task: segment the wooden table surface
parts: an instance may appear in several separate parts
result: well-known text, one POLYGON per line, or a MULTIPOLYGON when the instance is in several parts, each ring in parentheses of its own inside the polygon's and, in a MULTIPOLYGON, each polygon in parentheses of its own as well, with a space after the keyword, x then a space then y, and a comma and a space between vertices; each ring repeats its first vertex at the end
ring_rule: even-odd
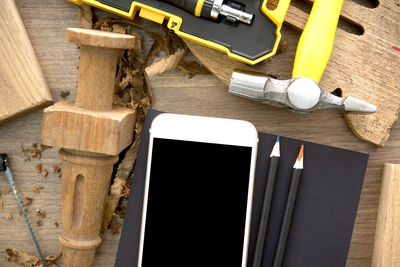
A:
MULTIPOLYGON (((400 163, 400 130, 398 126, 394 127, 391 138, 385 148, 379 148, 358 139, 348 128, 342 114, 336 111, 323 111, 305 116, 295 114, 289 111, 264 105, 229 95, 226 88, 218 79, 211 75, 199 75, 189 78, 176 69, 150 79, 155 101, 153 108, 169 112, 223 117, 247 120, 253 123, 258 130, 333 146, 369 153, 370 157, 348 258, 347 266, 369 266, 371 262, 381 181, 382 169, 385 162, 400 163)), ((56 147, 42 152, 42 158, 25 162, 19 146, 31 147, 35 143, 40 144, 42 111, 37 111, 0 127, 0 152, 8 153, 15 182, 21 196, 33 198, 32 206, 28 206, 28 214, 45 255, 56 254, 62 249, 57 240, 61 230, 61 179, 53 171, 53 165, 60 165, 56 147), (49 171, 48 177, 44 177, 36 172, 35 166, 40 163, 49 171), (39 208, 46 211, 46 218, 40 218, 34 211, 39 208), (40 193, 33 192, 33 186, 43 187, 40 193), (38 220, 43 222, 42 226, 35 225, 38 220)), ((65 41, 66 27, 78 27, 78 7, 64 0, 16 0, 18 7, 54 99, 60 101, 60 91, 70 90, 71 94, 66 100, 74 101, 75 97, 79 51, 76 46, 65 41)), ((31 253, 36 254, 35 248, 23 218, 19 213, 16 202, 12 193, 2 195, 0 199, 3 203, 3 209, 0 214, 0 266, 11 266, 5 259, 5 248, 14 248, 31 253), (12 213, 12 219, 6 218, 12 213)), ((113 266, 118 245, 119 235, 113 235, 108 229, 103 236, 103 243, 98 250, 94 266, 113 266)), ((0 174, 0 188, 8 186, 6 176, 0 174)), ((290 69, 285 73, 279 73, 281 77, 290 76, 290 69)), ((292 31, 284 27, 284 33, 292 31)), ((293 51, 295 48, 287 47, 293 51)))

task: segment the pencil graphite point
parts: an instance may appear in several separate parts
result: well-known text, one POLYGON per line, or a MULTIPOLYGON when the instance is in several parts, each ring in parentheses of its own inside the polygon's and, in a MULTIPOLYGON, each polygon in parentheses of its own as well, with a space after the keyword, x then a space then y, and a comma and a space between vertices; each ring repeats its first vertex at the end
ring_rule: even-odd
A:
POLYGON ((299 152, 298 156, 294 165, 293 168, 298 169, 303 169, 303 165, 304 153, 304 145, 302 145, 299 152))
POLYGON ((270 157, 280 157, 280 140, 279 136, 277 136, 276 141, 274 145, 273 149, 270 155, 270 157))

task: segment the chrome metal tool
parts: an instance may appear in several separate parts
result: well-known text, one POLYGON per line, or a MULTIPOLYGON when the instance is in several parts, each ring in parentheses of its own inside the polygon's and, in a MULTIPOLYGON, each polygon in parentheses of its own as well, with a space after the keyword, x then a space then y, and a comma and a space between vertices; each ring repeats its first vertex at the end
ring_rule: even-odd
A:
POLYGON ((158 1, 166 2, 173 5, 183 9, 193 14, 198 17, 203 17, 207 19, 214 20, 218 20, 219 16, 224 16, 227 20, 234 23, 241 22, 247 24, 251 24, 255 15, 247 13, 240 9, 240 5, 234 5, 234 3, 231 3, 232 6, 227 5, 224 0, 160 0, 158 1))
POLYGON ((288 107, 289 109, 298 113, 309 113, 317 110, 328 109, 339 109, 348 112, 365 112, 370 113, 376 111, 376 106, 366 102, 350 96, 343 98, 334 95, 322 89, 314 80, 304 77, 294 78, 287 80, 280 80, 269 77, 257 72, 249 72, 237 70, 233 72, 229 89, 229 93, 258 101, 267 101, 279 104, 288 107))
POLYGON ((229 92, 233 94, 252 99, 262 101, 267 101, 283 105, 296 112, 301 113, 308 113, 322 109, 338 109, 349 112, 361 112, 370 113, 376 111, 376 106, 366 102, 350 96, 345 98, 338 97, 322 89, 318 84, 322 76, 331 54, 334 42, 335 34, 343 2, 343 0, 337 0, 333 1, 325 0, 315 0, 307 23, 300 38, 296 53, 292 76, 294 78, 287 80, 278 80, 259 73, 254 73, 239 71, 233 71, 229 92))

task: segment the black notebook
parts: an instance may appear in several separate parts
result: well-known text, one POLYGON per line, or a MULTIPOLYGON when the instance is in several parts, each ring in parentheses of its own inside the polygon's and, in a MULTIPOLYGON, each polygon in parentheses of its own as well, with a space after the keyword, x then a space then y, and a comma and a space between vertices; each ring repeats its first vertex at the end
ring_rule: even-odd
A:
MULTIPOLYGON (((361 153, 299 140, 281 137, 280 141, 281 159, 276 180, 275 189, 263 259, 263 267, 272 266, 275 250, 277 243, 293 166, 300 146, 304 143, 304 169, 288 240, 283 266, 298 267, 336 267, 345 266, 367 164, 368 160, 368 154, 361 153)), ((115 266, 120 267, 137 267, 140 233, 149 138, 149 130, 152 120, 161 112, 153 110, 148 110, 146 117, 141 143, 135 167, 124 225, 121 235, 115 266)), ((256 168, 249 248, 247 266, 251 267, 256 241, 256 237, 267 173, 269 156, 276 139, 275 135, 259 132, 259 141, 256 168)), ((173 263, 163 262, 164 267, 173 266, 173 263)), ((206 247, 202 253, 207 257, 206 247)), ((206 267, 215 267, 211 265, 206 267)))

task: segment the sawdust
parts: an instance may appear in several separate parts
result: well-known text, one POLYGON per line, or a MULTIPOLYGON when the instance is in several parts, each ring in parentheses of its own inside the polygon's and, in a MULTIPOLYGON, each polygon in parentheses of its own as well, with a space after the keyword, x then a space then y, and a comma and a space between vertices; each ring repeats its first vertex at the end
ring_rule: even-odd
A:
POLYGON ((42 171, 42 165, 43 167, 42 163, 40 163, 36 165, 35 168, 37 173, 41 173, 42 171))
POLYGON ((116 19, 108 17, 105 17, 94 23, 92 28, 108 31, 114 31, 121 33, 130 33, 132 27, 142 31, 149 35, 153 39, 153 43, 149 51, 145 51, 147 52, 144 64, 146 68, 154 64, 158 63, 157 66, 153 66, 151 69, 153 73, 159 74, 165 71, 172 69, 176 67, 181 70, 186 74, 193 76, 199 74, 208 74, 209 72, 205 67, 198 62, 192 61, 186 61, 184 56, 179 54, 180 60, 176 60, 177 55, 175 55, 177 51, 182 50, 187 51, 187 48, 183 41, 169 30, 165 25, 161 25, 162 34, 150 30, 138 23, 132 20, 116 19), (158 62, 152 63, 159 56, 160 52, 164 52, 167 57, 159 63, 158 62), (170 64, 173 60, 175 64, 170 64), (125 31, 120 30, 124 27, 125 31))
POLYGON ((44 177, 47 177, 48 173, 49 173, 47 169, 43 169, 43 165, 44 164, 40 163, 35 166, 36 172, 40 174, 44 177))
POLYGON ((61 172, 61 168, 59 166, 55 165, 53 167, 53 173, 56 174, 61 172))
POLYGON ((47 177, 48 173, 48 170, 44 169, 41 171, 41 175, 44 177, 47 177))
POLYGON ((8 187, 2 187, 0 188, 0 192, 5 195, 11 192, 12 191, 10 186, 6 186, 8 187))
POLYGON ((44 188, 45 187, 33 186, 32 189, 35 193, 40 193, 40 190, 44 188))
MULTIPOLYGON (((27 253, 13 249, 8 248, 5 250, 6 254, 6 260, 11 263, 13 263, 20 266, 27 267, 43 267, 43 265, 39 257, 34 255, 31 255, 27 253)), ((61 251, 58 255, 52 256, 46 256, 45 259, 49 267, 57 267, 56 262, 60 257, 61 255, 61 251)))
POLYGON ((68 97, 70 95, 70 91, 61 91, 60 94, 61 97, 64 98, 68 97))
POLYGON ((24 206, 28 206, 32 205, 33 199, 34 198, 26 197, 25 196, 25 201, 23 203, 24 206))
POLYGON ((40 209, 36 209, 35 212, 36 214, 43 218, 47 217, 46 216, 46 212, 43 210, 39 208, 40 209))
POLYGON ((31 148, 27 148, 22 145, 20 146, 20 150, 22 154, 24 157, 24 161, 31 161, 31 158, 41 159, 42 155, 42 152, 49 148, 51 148, 52 147, 41 144, 39 146, 41 148, 38 148, 38 145, 37 143, 33 143, 31 148))

